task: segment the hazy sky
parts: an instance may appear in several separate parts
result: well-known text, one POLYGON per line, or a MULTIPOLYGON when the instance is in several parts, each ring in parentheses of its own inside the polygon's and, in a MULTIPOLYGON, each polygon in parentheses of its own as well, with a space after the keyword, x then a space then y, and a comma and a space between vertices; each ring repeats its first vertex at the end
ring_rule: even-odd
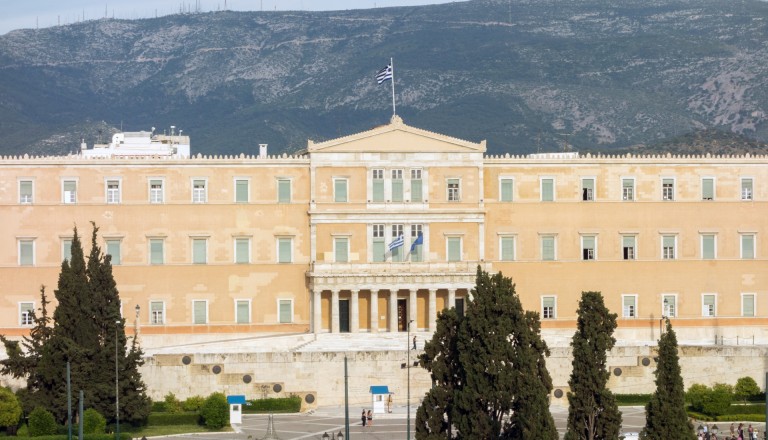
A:
POLYGON ((178 13, 181 8, 192 10, 213 11, 224 9, 245 11, 304 10, 327 10, 360 9, 379 7, 406 6, 443 3, 448 3, 455 0, 100 0, 0 0, 0 35, 14 29, 54 26, 58 24, 68 24, 80 21, 101 18, 105 16, 126 19, 146 18, 178 13))

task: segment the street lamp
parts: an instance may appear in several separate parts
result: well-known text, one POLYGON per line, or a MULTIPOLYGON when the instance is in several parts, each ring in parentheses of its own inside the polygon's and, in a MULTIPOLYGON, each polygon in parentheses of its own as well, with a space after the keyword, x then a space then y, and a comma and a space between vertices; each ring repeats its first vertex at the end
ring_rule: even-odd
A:
POLYGON ((668 319, 669 315, 669 305, 668 298, 665 297, 663 301, 663 310, 659 325, 660 327, 660 338, 663 333, 663 324, 666 319, 668 319))
POLYGON ((337 439, 339 440, 343 440, 344 438, 344 436, 342 432, 340 430, 337 435, 337 439))
POLYGON ((712 433, 716 435, 717 433, 718 435, 719 428, 716 424, 712 426, 712 433))
POLYGON ((326 432, 325 432, 322 437, 322 440, 330 440, 330 437, 328 433, 326 432))
POLYGON ((115 329, 115 383, 116 417, 116 440, 119 440, 120 436, 119 401, 119 392, 118 369, 118 333, 119 325, 121 321, 117 319, 115 329))
POLYGON ((138 337, 140 328, 139 327, 139 320, 141 306, 138 303, 135 307, 135 317, 135 337, 138 337))

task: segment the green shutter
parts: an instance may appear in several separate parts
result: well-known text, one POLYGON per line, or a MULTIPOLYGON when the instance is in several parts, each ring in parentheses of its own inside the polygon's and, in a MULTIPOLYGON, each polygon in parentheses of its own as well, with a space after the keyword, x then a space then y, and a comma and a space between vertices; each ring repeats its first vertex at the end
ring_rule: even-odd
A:
POLYGON ((742 179, 741 183, 742 193, 742 199, 746 200, 750 200, 752 199, 753 189, 753 183, 752 179, 742 179))
POLYGON ((348 262, 349 258, 348 253, 348 238, 335 238, 335 262, 348 262))
POLYGON ((372 186, 372 202, 384 202, 385 197, 384 194, 384 179, 373 179, 372 186))
POLYGON ((111 265, 120 265, 121 263, 120 240, 107 240, 107 252, 111 257, 111 265))
POLYGON ((372 256, 373 262, 385 262, 385 254, 386 250, 384 240, 380 238, 374 238, 372 245, 372 256))
POLYGON ((714 180, 711 178, 706 178, 702 180, 702 200, 714 200, 714 180))
POLYGON ((151 239, 150 242, 150 264, 164 264, 163 240, 159 239, 151 239))
POLYGON ((206 244, 207 244, 205 239, 193 239, 193 264, 206 264, 206 244))
POLYGON ((20 258, 20 265, 25 266, 29 266, 33 265, 34 261, 34 252, 33 250, 34 246, 33 241, 25 240, 27 241, 21 241, 19 246, 20 258))
POLYGON ((543 297, 542 302, 544 308, 550 308, 554 309, 555 303, 555 298, 553 297, 543 297))
POLYGON ((742 308, 742 315, 746 317, 750 317, 755 316, 754 303, 754 295, 750 294, 748 295, 743 295, 742 298, 743 307, 742 308))
POLYGON ((248 185, 249 184, 248 180, 236 180, 236 203, 248 203, 248 194, 249 190, 248 185))
POLYGON ((505 202, 511 202, 513 199, 513 179, 501 179, 500 188, 501 193, 500 196, 500 201, 505 202))
POLYGON ((461 237, 448 237, 448 241, 447 245, 448 249, 448 261, 451 262, 461 261, 461 237))
POLYGON ((392 183, 392 202, 403 202, 403 179, 393 179, 391 185, 392 183))
POLYGON ((754 235, 741 235, 742 255, 742 259, 753 259, 755 255, 754 254, 754 235))
POLYGON ((555 259, 555 241, 554 237, 542 237, 542 260, 550 261, 555 259))
POLYGON ((595 237, 593 236, 583 236, 582 238, 583 248, 586 249, 595 249, 595 237))
POLYGON ((292 238, 278 238, 278 263, 290 263, 292 260, 292 238))
POLYGON ((237 301, 236 308, 236 322, 241 324, 245 324, 250 322, 250 305, 248 301, 237 301))
POLYGON ((287 179, 278 180, 278 203, 291 203, 291 181, 287 179))
POLYGON ((348 202, 347 189, 347 179, 334 179, 334 192, 335 202, 348 202))
POLYGON ((553 179, 542 179, 541 184, 541 192, 542 190, 541 199, 543 201, 554 201, 554 190, 553 186, 554 184, 553 179))
POLYGON ((163 303, 158 301, 154 301, 150 303, 151 314, 152 313, 162 313, 163 309, 163 303))
POLYGON ((666 248, 674 248, 675 238, 674 236, 663 236, 663 247, 666 248))
POLYGON ((71 254, 72 240, 70 239, 65 239, 62 244, 63 244, 62 251, 62 260, 71 260, 71 254))
POLYGON ((291 304, 291 300, 279 300, 279 323, 292 323, 291 304))
POLYGON ((246 238, 239 238, 235 240, 236 263, 249 263, 250 240, 246 238))
POLYGON ((582 179, 582 200, 594 200, 594 179, 582 179))
POLYGON ((702 235, 702 259, 715 259, 715 235, 702 235))
POLYGON ((20 197, 20 202, 24 203, 28 203, 32 202, 33 198, 32 199, 33 193, 33 185, 32 181, 20 181, 19 185, 20 197))
POLYGON ((65 192, 75 192, 76 190, 76 183, 75 181, 67 180, 69 181, 64 181, 63 186, 65 192))
POLYGON ((193 323, 196 324, 207 324, 207 305, 205 301, 193 301, 194 309, 193 314, 194 312, 193 323))
POLYGON ((411 202, 423 202, 422 187, 422 179, 411 179, 411 202))
POLYGON ((514 260, 514 237, 501 237, 501 261, 510 261, 514 260))
POLYGON ((633 236, 623 236, 622 240, 623 242, 623 247, 627 247, 634 248, 635 241, 635 237, 633 236))

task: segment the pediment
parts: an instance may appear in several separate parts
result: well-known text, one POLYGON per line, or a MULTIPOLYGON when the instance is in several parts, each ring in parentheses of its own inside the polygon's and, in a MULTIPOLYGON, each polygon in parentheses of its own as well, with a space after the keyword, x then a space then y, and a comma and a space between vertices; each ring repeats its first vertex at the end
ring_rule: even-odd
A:
POLYGON ((408 153, 431 152, 478 153, 484 153, 486 149, 486 140, 477 143, 463 140, 406 125, 400 117, 394 115, 390 123, 367 131, 318 143, 308 140, 307 153, 369 152, 401 152, 408 153))

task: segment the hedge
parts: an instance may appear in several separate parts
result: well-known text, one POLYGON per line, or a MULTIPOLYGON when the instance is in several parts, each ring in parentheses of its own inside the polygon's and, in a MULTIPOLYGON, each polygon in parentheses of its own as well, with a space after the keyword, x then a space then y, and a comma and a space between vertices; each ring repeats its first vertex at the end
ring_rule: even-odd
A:
POLYGON ((243 408, 243 413, 296 413, 300 412, 301 406, 301 398, 297 396, 292 397, 259 399, 250 401, 243 408))
MULTIPOLYGON (((112 434, 84 434, 83 439, 86 440, 115 440, 115 433, 112 434)), ((67 440, 68 436, 65 434, 61 435, 52 435, 32 437, 27 437, 35 440, 67 440)), ((120 440, 132 440, 132 435, 129 433, 120 433, 120 440)), ((73 431, 73 438, 77 437, 76 431, 73 431)), ((20 439, 24 437, 22 437, 16 437, 20 439)))
POLYGON ((765 422, 766 418, 764 413, 760 414, 732 414, 724 415, 717 417, 717 421, 737 421, 760 422, 765 422))
POLYGON ((157 426, 158 425, 196 425, 200 423, 200 416, 197 412, 189 413, 162 413, 152 412, 148 417, 148 424, 157 426))
POLYGON ((650 401, 652 394, 614 394, 616 401, 619 406, 644 406, 650 401))
POLYGON ((743 414, 765 414, 765 404, 756 404, 746 405, 733 404, 722 414, 726 415, 743 414))

